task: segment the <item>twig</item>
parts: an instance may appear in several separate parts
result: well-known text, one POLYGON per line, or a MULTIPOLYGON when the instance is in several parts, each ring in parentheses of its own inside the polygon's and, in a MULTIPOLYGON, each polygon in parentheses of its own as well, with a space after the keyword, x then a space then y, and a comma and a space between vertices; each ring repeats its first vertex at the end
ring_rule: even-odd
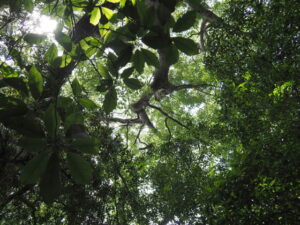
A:
POLYGON ((144 124, 142 124, 135 139, 134 143, 135 145, 138 139, 139 141, 139 137, 142 130, 144 126, 144 124))
POLYGON ((10 195, 2 202, 0 206, 0 210, 2 209, 10 202, 14 199, 20 196, 21 196, 32 188, 35 185, 28 185, 24 186, 16 192, 10 195))
POLYGON ((161 108, 150 104, 148 104, 148 106, 157 110, 162 114, 168 118, 172 120, 181 126, 187 129, 190 129, 185 125, 183 124, 179 121, 175 119, 162 110, 161 108))
POLYGON ((169 133, 169 142, 171 140, 172 136, 171 131, 169 127, 167 122, 168 118, 166 118, 165 121, 165 126, 166 126, 169 133))

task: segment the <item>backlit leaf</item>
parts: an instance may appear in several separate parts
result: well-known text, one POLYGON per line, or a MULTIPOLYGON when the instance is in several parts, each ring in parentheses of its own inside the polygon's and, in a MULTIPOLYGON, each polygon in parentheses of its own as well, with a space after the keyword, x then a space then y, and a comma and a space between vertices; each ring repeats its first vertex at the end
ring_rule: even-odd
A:
POLYGON ((29 33, 25 35, 24 38, 25 41, 30 44, 38 44, 40 43, 48 37, 46 35, 31 33, 29 33))
POLYGON ((95 26, 99 23, 101 16, 101 15, 99 7, 94 7, 91 13, 90 22, 91 24, 95 26))
POLYGON ((28 77, 28 82, 32 96, 36 99, 38 99, 40 96, 43 90, 43 78, 41 74, 37 68, 36 66, 32 66, 29 72, 28 77))
POLYGON ((66 50, 69 52, 73 51, 72 50, 72 42, 70 37, 62 32, 56 32, 55 34, 55 38, 58 43, 66 50))

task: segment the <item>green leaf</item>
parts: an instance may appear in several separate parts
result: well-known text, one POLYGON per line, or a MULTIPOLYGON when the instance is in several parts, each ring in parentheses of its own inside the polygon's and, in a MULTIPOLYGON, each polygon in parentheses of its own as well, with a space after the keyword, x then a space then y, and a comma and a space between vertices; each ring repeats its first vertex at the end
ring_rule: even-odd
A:
POLYGON ((183 52, 188 55, 195 55, 199 53, 198 51, 198 47, 196 43, 192 40, 187 38, 177 37, 173 38, 172 38, 177 48, 183 52))
POLYGON ((31 152, 40 152, 45 149, 45 148, 47 144, 45 139, 43 138, 38 138, 22 137, 19 141, 19 145, 25 149, 26 151, 31 152))
POLYGON ((122 78, 124 78, 122 79, 127 78, 131 75, 132 75, 132 74, 134 70, 134 69, 135 68, 131 67, 126 69, 122 72, 121 77, 122 78))
POLYGON ((152 26, 155 19, 155 15, 156 15, 153 7, 148 7, 144 0, 137 0, 137 4, 136 5, 139 16, 142 23, 145 27, 150 27, 152 26))
POLYGON ((33 2, 32 0, 24 0, 24 5, 25 9, 29 12, 32 12, 34 7, 33 2))
POLYGON ((113 80, 111 79, 103 79, 100 81, 100 85, 98 86, 97 86, 96 90, 100 92, 104 92, 111 88, 113 84, 113 80))
POLYGON ((73 58, 69 55, 68 55, 65 54, 61 56, 61 62, 59 66, 59 68, 63 68, 67 66, 71 63, 72 59, 73 58))
POLYGON ((119 3, 121 1, 119 0, 106 0, 109 2, 115 3, 119 3))
POLYGON ((51 65, 55 67, 57 67, 53 65, 55 65, 54 62, 57 56, 58 52, 58 50, 55 44, 52 44, 50 48, 49 48, 45 54, 45 60, 51 65))
POLYGON ((101 10, 102 12, 109 21, 115 13, 114 11, 110 9, 105 7, 101 7, 101 10))
POLYGON ((163 39, 158 35, 154 33, 151 32, 147 34, 142 38, 143 43, 144 43, 150 47, 156 49, 160 49, 166 47, 168 45, 167 41, 163 39))
POLYGON ((103 108, 104 110, 107 114, 111 112, 116 108, 117 104, 117 93, 115 89, 116 88, 112 88, 106 93, 105 98, 103 104, 103 108))
POLYGON ((68 152, 70 153, 67 154, 67 164, 71 174, 75 181, 80 184, 87 184, 91 181, 92 177, 92 169, 90 163, 85 160, 84 158, 77 154, 68 152))
POLYGON ((115 63, 115 66, 120 67, 125 66, 130 60, 132 55, 133 47, 131 44, 127 44, 127 46, 123 49, 122 49, 118 55, 118 57, 115 63))
POLYGON ((7 117, 19 116, 24 115, 28 110, 26 104, 20 100, 12 97, 8 97, 0 96, 0 120, 6 121, 9 118, 7 117))
POLYGON ((40 96, 43 90, 43 78, 41 74, 37 68, 38 67, 32 66, 29 72, 28 77, 28 82, 32 96, 36 99, 38 99, 40 96))
POLYGON ((93 154, 95 154, 99 152, 99 139, 97 138, 91 137, 89 138, 78 138, 73 140, 71 144, 72 147, 79 150, 80 151, 84 153, 93 154))
POLYGON ((79 112, 74 112, 76 113, 73 113, 68 116, 67 117, 64 124, 65 131, 67 132, 71 125, 75 124, 84 125, 84 119, 83 115, 79 112))
POLYGON ((74 96, 78 97, 81 96, 82 90, 82 88, 77 78, 76 78, 72 81, 71 86, 74 96))
POLYGON ((171 65, 176 63, 179 59, 179 53, 177 48, 175 48, 177 47, 173 45, 165 51, 167 51, 167 57, 168 55, 167 59, 168 63, 172 64, 171 65))
POLYGON ((126 1, 128 0, 120 0, 120 7, 122 8, 126 5, 126 1))
POLYGON ((48 37, 46 35, 31 33, 29 33, 25 35, 24 38, 25 41, 30 44, 38 44, 40 43, 48 37))
POLYGON ((28 93, 28 89, 25 82, 23 78, 11 77, 7 78, 3 78, 0 82, 0 88, 2 87, 7 85, 23 93, 27 96, 28 96, 29 92, 28 93), (2 86, 1 82, 2 83, 5 84, 2 86))
POLYGON ((59 161, 60 161, 57 153, 53 153, 48 161, 47 166, 41 178, 40 185, 40 192, 42 197, 44 201, 48 204, 52 203, 59 195, 61 192, 62 187, 60 179, 60 168, 59 161))
POLYGON ((97 105, 91 100, 87 98, 80 98, 79 101, 80 104, 84 107, 89 110, 93 110, 97 109, 97 105))
POLYGON ((143 87, 141 86, 143 86, 139 80, 132 78, 128 78, 123 80, 126 85, 130 88, 134 90, 138 90, 139 89, 143 87))
POLYGON ((144 66, 145 61, 142 53, 140 50, 136 50, 132 58, 133 64, 135 68, 138 72, 140 75, 143 72, 144 66))
POLYGON ((56 32, 55 34, 55 38, 58 43, 66 50, 69 52, 73 51, 72 50, 72 42, 70 37, 62 32, 56 32))
POLYGON ((145 60, 147 64, 153 66, 157 68, 159 67, 159 61, 156 55, 150 51, 146 49, 142 48, 141 51, 145 60))
POLYGON ((99 7, 94 7, 91 13, 90 22, 91 24, 95 26, 99 23, 101 16, 101 15, 99 7))
POLYGON ((103 76, 105 78, 109 78, 110 76, 108 71, 106 67, 101 64, 97 65, 97 68, 98 70, 102 77, 103 76))
POLYGON ((186 30, 193 26, 196 20, 196 15, 198 14, 194 11, 189 11, 187 12, 177 20, 173 28, 173 32, 181 32, 186 30))
POLYGON ((46 168, 46 166, 50 156, 48 152, 42 152, 36 156, 30 161, 28 162, 21 172, 20 179, 23 184, 34 184, 38 182, 41 176, 45 170, 46 168))
POLYGON ((20 134, 30 137, 36 138, 40 138, 45 136, 41 125, 40 121, 35 118, 35 117, 28 115, 24 116, 19 116, 6 118, 2 123, 7 127, 13 129, 19 133, 20 134))
POLYGON ((54 104, 50 104, 48 108, 45 112, 44 119, 45 126, 48 134, 51 138, 55 138, 56 134, 57 134, 60 122, 60 118, 59 115, 56 110, 54 104))

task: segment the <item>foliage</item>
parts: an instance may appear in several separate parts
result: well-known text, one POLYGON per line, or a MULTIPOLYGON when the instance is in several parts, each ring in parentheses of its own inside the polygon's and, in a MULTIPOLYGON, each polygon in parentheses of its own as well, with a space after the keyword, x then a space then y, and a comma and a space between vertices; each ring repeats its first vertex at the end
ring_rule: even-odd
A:
POLYGON ((300 146, 299 65, 299 4, 297 0, 277 1, 219 1, 171 0, 88 0, 34 0, 1 0, 0 5, 0 164, 0 224, 287 224, 296 224, 299 219, 299 174, 298 163, 300 146), (31 26, 30 13, 47 16, 59 22, 53 34, 37 33, 31 26))

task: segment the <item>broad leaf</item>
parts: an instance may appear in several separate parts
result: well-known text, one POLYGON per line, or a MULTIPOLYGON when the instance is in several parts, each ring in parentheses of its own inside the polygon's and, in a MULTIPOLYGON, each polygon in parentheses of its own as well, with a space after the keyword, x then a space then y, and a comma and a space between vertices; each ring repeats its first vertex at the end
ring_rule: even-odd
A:
POLYGON ((50 155, 48 152, 43 152, 33 158, 32 160, 28 162, 24 168, 22 169, 20 179, 23 184, 34 184, 38 182, 41 176, 44 172, 46 168, 47 163, 49 159, 50 155))
POLYGON ((103 108, 104 110, 107 114, 111 112, 116 108, 117 104, 117 93, 115 89, 116 88, 112 88, 106 93, 105 98, 103 104, 103 108))
POLYGON ((71 174, 75 181, 80 184, 87 184, 91 181, 92 177, 92 169, 90 163, 85 160, 84 158, 77 154, 68 152, 70 153, 67 154, 67 164, 71 174))
POLYGON ((15 130, 16 131, 20 134, 27 136, 27 137, 40 138, 44 137, 45 135, 41 125, 40 121, 35 118, 36 117, 29 115, 25 115, 27 116, 19 116, 11 117, 7 118, 3 121, 2 122, 5 126, 15 130))
POLYGON ((114 11, 110 9, 105 7, 101 7, 101 10, 102 12, 108 20, 110 20, 114 14, 115 12, 114 11))
POLYGON ((8 117, 20 116, 25 114, 28 110, 26 104, 21 101, 21 100, 11 97, 4 97, 0 96, 0 120, 2 120, 5 122, 7 121, 8 117))
POLYGON ((108 71, 106 67, 101 64, 97 65, 97 68, 98 70, 102 77, 103 76, 105 78, 109 78, 110 76, 108 71))
POLYGON ((28 96, 29 92, 25 82, 23 78, 14 77, 10 77, 8 78, 4 78, 1 80, 0 81, 0 88, 5 86, 9 86, 23 93, 28 96))
POLYGON ((135 68, 138 72, 139 73, 141 74, 143 71, 145 62, 142 52, 140 50, 136 50, 132 58, 133 64, 135 68))
POLYGON ((26 151, 33 152, 39 152, 43 151, 46 147, 46 140, 43 138, 38 138, 22 137, 19 141, 19 145, 25 149, 26 151))
POLYGON ((81 98, 78 100, 80 104, 84 107, 89 110, 92 110, 97 109, 97 105, 91 100, 87 98, 81 98))
POLYGON ((141 48, 141 51, 145 60, 145 61, 147 64, 158 68, 159 66, 159 61, 156 55, 150 51, 148 50, 143 48, 142 50, 141 48))
POLYGON ((64 124, 65 131, 67 132, 71 125, 76 124, 80 125, 84 125, 84 118, 82 114, 78 112, 74 112, 76 113, 73 113, 67 116, 64 124))
POLYGON ((40 43, 48 37, 46 35, 31 33, 29 33, 25 35, 24 38, 25 41, 30 44, 38 44, 40 43))
POLYGON ((122 72, 121 77, 122 78, 124 78, 122 79, 127 78, 131 75, 132 75, 132 74, 134 70, 134 69, 135 68, 131 67, 126 69, 122 72))
POLYGON ((64 49, 68 51, 69 52, 73 51, 72 50, 72 42, 70 37, 62 32, 56 32, 55 34, 55 38, 60 45, 64 47, 64 49))
POLYGON ((134 90, 138 90, 139 89, 143 87, 141 86, 143 86, 139 80, 132 78, 128 78, 123 80, 126 85, 130 88, 134 90))
POLYGON ((72 81, 71 86, 74 96, 78 97, 81 96, 82 90, 82 88, 77 78, 76 78, 72 81))
POLYGON ((102 79, 101 81, 100 79, 100 84, 101 85, 97 86, 96 90, 100 92, 104 92, 108 90, 112 87, 113 83, 113 80, 111 79, 102 79))
POLYGON ((173 40, 177 48, 186 54, 192 56, 190 55, 195 55, 199 53, 197 44, 192 40, 187 38, 178 37, 174 37, 173 40))
POLYGON ((40 192, 43 199, 47 204, 51 203, 58 197, 61 192, 62 187, 60 177, 60 171, 59 158, 57 153, 53 153, 48 161, 47 166, 41 178, 40 185, 40 192))
POLYGON ((54 104, 50 104, 48 108, 45 112, 44 119, 45 126, 48 134, 51 138, 55 138, 55 137, 57 134, 60 122, 60 118, 59 115, 56 110, 54 104))
POLYGON ((37 68, 38 67, 32 66, 29 72, 28 77, 28 82, 32 96, 36 99, 38 99, 40 96, 43 90, 43 78, 41 74, 37 68))
POLYGON ((56 59, 58 52, 57 48, 55 44, 52 44, 50 48, 49 48, 45 54, 45 58, 47 62, 51 65, 55 67, 54 64, 55 59, 56 59))
POLYGON ((176 63, 179 59, 179 53, 177 48, 175 48, 177 47, 173 45, 165 51, 167 51, 167 57, 168 55, 167 59, 168 63, 172 64, 171 65, 176 63))
POLYGON ((115 66, 120 67, 125 66, 130 60, 132 55, 133 47, 131 44, 127 44, 127 46, 123 49, 122 49, 118 55, 118 57, 115 63, 115 66))
POLYGON ((144 43, 150 47, 156 49, 160 49, 166 47, 168 45, 167 41, 162 39, 163 38, 158 35, 150 32, 151 33, 146 34, 142 39, 143 43, 144 43))
POLYGON ((99 149, 99 140, 100 139, 91 137, 89 138, 79 138, 75 139, 71 142, 71 146, 76 149, 84 153, 94 154, 98 153, 99 149))
POLYGON ((101 17, 101 13, 99 7, 94 7, 91 13, 90 22, 92 25, 96 26, 99 22, 101 17))
POLYGON ((196 20, 196 15, 197 15, 195 11, 188 11, 181 17, 177 20, 173 28, 173 31, 176 32, 181 32, 186 30, 193 26, 196 20))

